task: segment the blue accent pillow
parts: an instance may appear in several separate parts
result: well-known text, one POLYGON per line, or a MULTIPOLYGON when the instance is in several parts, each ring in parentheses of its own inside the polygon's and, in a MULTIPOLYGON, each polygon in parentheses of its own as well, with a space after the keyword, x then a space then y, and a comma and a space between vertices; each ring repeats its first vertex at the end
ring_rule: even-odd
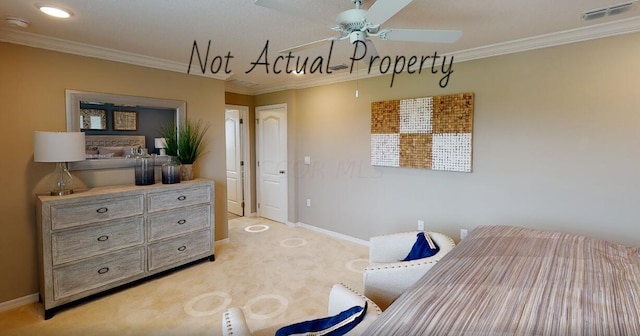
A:
POLYGON ((408 261, 430 257, 436 254, 440 249, 435 242, 432 241, 434 248, 432 249, 427 240, 425 236, 424 232, 419 232, 417 235, 417 239, 407 257, 401 261, 408 261))
POLYGON ((287 326, 281 328, 276 332, 275 336, 285 336, 303 334, 312 332, 315 335, 339 336, 345 334, 354 328, 356 325, 362 321, 366 313, 367 307, 367 302, 365 301, 364 307, 356 306, 350 308, 336 315, 328 317, 297 323, 287 326))

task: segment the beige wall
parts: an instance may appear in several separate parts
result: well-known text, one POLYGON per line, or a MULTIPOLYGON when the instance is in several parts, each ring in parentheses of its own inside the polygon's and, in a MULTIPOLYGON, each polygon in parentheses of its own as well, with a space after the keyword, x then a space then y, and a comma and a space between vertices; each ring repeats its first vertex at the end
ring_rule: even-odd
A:
MULTIPOLYGON (((227 238, 224 124, 224 85, 221 81, 183 74, 70 55, 4 43, 0 43, 0 73, 2 77, 0 84, 0 132, 4 144, 0 172, 0 181, 4 191, 0 196, 0 303, 37 292, 37 282, 34 195, 47 191, 42 181, 53 168, 53 164, 33 163, 33 132, 37 130, 52 131, 65 131, 65 89, 69 89, 181 100, 187 102, 187 117, 207 120, 211 125, 208 135, 208 151, 196 164, 197 176, 216 180, 216 240, 227 238)), ((74 173, 88 185, 99 184, 133 183, 133 173, 130 169, 110 171, 89 171, 74 173)))
POLYGON ((458 239, 460 228, 472 229, 480 225, 507 224, 582 233, 640 247, 637 207, 640 202, 640 117, 637 104, 640 82, 640 33, 455 64, 448 88, 438 88, 439 77, 427 74, 397 76, 393 89, 389 87, 389 77, 381 77, 359 81, 360 98, 354 98, 355 81, 256 97, 256 106, 286 102, 296 121, 288 125, 295 130, 295 154, 290 154, 291 162, 300 162, 305 155, 312 158, 311 166, 299 165, 296 199, 289 201, 297 206, 297 217, 290 215, 292 220, 367 240, 371 235, 415 229, 419 219, 424 220, 428 229, 444 232, 458 239), (466 92, 475 92, 473 174, 370 166, 370 103, 376 101, 466 92), (305 198, 312 198, 312 207, 305 207, 305 198))
MULTIPOLYGON (((455 64, 448 88, 438 88, 439 77, 427 74, 398 76, 392 89, 388 77, 359 80, 360 98, 354 99, 355 82, 254 96, 255 107, 287 102, 289 145, 289 221, 304 223, 367 240, 370 235, 414 229, 418 219, 425 220, 428 228, 458 237, 459 229, 488 224, 509 224, 574 232, 640 246, 640 232, 637 228, 640 181, 640 117, 636 102, 640 80, 640 33, 455 64), (475 92, 473 174, 370 166, 370 103, 374 101, 464 92, 475 92), (304 156, 311 156, 312 165, 300 164, 304 156), (305 198, 312 198, 312 208, 305 207, 305 198)), ((32 133, 36 130, 65 130, 64 88, 186 100, 189 115, 212 121, 210 151, 199 164, 200 176, 216 179, 216 220, 226 219, 223 114, 225 100, 223 84, 219 81, 0 43, 0 73, 4 74, 0 92, 0 130, 5 141, 0 178, 5 191, 0 198, 0 303, 36 292, 34 193, 45 190, 39 185, 52 166, 32 162, 32 133)), ((123 179, 127 171, 118 172, 91 176, 97 181, 123 179)), ((216 239, 227 238, 226 224, 216 226, 216 239)), ((227 103, 245 105, 234 100, 227 96, 227 103)))

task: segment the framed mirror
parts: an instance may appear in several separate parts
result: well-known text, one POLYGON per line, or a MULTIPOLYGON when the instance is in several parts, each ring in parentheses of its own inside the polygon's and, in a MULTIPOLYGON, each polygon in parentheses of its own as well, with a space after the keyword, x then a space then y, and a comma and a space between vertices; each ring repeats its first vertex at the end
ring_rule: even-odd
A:
MULTIPOLYGON (((86 113, 81 107, 81 103, 88 102, 102 104, 112 104, 120 106, 127 106, 166 109, 175 110, 175 125, 179 128, 184 123, 186 116, 186 102, 182 101, 154 98, 132 96, 93 92, 70 90, 66 90, 66 128, 68 132, 77 132, 85 129, 86 125, 85 118, 86 113)), ((103 169, 134 167, 134 161, 130 159, 126 159, 122 157, 114 158, 101 158, 69 163, 69 169, 74 170, 103 169)), ((157 156, 156 165, 162 165, 168 158, 167 156, 157 156)), ((94 120, 98 120, 92 115, 94 120)))

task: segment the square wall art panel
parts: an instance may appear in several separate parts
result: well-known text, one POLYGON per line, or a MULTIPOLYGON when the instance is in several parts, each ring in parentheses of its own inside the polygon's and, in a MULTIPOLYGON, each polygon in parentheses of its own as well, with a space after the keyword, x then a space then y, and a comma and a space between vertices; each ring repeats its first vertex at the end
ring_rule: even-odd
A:
POLYGON ((472 142, 474 99, 474 93, 457 94, 377 102, 373 102, 371 106, 371 164, 375 166, 418 168, 436 170, 463 172, 472 172, 472 142))

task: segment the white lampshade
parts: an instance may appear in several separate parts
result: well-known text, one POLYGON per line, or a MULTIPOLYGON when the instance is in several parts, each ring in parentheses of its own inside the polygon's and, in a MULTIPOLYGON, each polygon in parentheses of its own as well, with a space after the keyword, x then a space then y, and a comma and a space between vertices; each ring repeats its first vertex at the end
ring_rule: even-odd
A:
POLYGON ((162 148, 166 148, 166 139, 164 138, 155 138, 154 140, 155 144, 155 148, 162 149, 162 148))
POLYGON ((85 160, 85 134, 82 132, 50 132, 36 131, 34 134, 34 161, 39 162, 68 162, 81 161, 85 160))

